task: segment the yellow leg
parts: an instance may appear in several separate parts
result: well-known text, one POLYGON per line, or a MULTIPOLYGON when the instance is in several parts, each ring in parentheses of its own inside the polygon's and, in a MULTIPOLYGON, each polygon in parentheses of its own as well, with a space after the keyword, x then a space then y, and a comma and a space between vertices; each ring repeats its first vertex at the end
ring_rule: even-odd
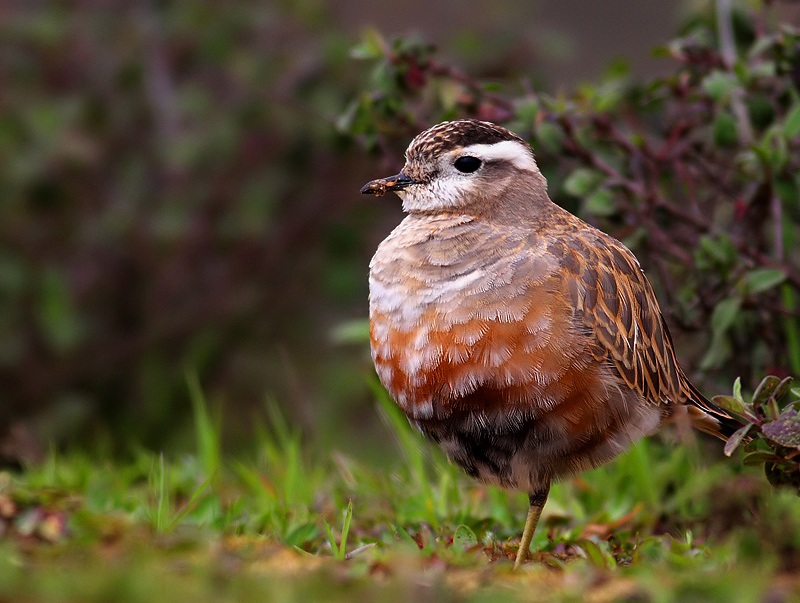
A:
POLYGON ((530 545, 544 506, 548 497, 550 484, 529 495, 530 505, 522 537, 514 565, 514 569, 518 568, 526 558, 529 551, 530 545))

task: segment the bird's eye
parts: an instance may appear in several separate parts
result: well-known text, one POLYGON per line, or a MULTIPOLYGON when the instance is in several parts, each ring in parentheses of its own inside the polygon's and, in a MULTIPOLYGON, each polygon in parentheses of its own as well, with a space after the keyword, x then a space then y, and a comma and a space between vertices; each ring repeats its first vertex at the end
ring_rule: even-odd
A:
POLYGON ((463 173, 472 173, 476 171, 481 167, 482 161, 476 157, 470 156, 462 156, 454 161, 454 167, 459 171, 463 173))

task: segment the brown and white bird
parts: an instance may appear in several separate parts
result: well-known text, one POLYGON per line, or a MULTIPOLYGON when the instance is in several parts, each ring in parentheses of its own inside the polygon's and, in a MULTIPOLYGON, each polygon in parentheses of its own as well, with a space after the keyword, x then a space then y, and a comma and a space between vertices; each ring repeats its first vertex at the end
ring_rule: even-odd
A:
POLYGON ((399 174, 367 183, 360 192, 380 196, 391 189, 401 197, 407 217, 379 246, 369 266, 371 352, 380 381, 416 427, 443 447, 449 458, 477 480, 529 493, 530 509, 514 567, 524 560, 552 481, 608 462, 638 439, 655 431, 665 420, 684 413, 701 430, 720 436, 719 417, 726 418, 690 384, 679 366, 656 297, 632 252, 616 239, 592 227, 552 202, 530 146, 522 138, 495 124, 471 119, 441 123, 418 135, 407 149, 405 166, 399 174))

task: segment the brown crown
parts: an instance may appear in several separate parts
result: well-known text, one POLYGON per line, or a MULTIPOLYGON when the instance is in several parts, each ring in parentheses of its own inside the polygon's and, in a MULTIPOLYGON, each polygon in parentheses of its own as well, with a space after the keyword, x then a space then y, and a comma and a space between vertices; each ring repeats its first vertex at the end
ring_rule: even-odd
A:
POLYGON ((438 124, 419 134, 411 143, 406 153, 406 159, 411 160, 435 156, 459 147, 477 144, 492 144, 504 141, 513 140, 526 144, 524 140, 504 127, 488 122, 470 119, 462 119, 438 124))

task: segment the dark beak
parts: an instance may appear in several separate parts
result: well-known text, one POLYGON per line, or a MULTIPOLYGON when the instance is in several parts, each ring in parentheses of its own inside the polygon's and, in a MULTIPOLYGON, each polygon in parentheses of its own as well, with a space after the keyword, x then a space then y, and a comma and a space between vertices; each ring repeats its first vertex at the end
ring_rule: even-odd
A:
POLYGON ((392 190, 396 191, 406 189, 409 185, 417 183, 416 181, 402 173, 396 175, 371 181, 362 187, 359 191, 363 194, 367 194, 374 195, 379 197, 384 195, 388 190, 392 190))

